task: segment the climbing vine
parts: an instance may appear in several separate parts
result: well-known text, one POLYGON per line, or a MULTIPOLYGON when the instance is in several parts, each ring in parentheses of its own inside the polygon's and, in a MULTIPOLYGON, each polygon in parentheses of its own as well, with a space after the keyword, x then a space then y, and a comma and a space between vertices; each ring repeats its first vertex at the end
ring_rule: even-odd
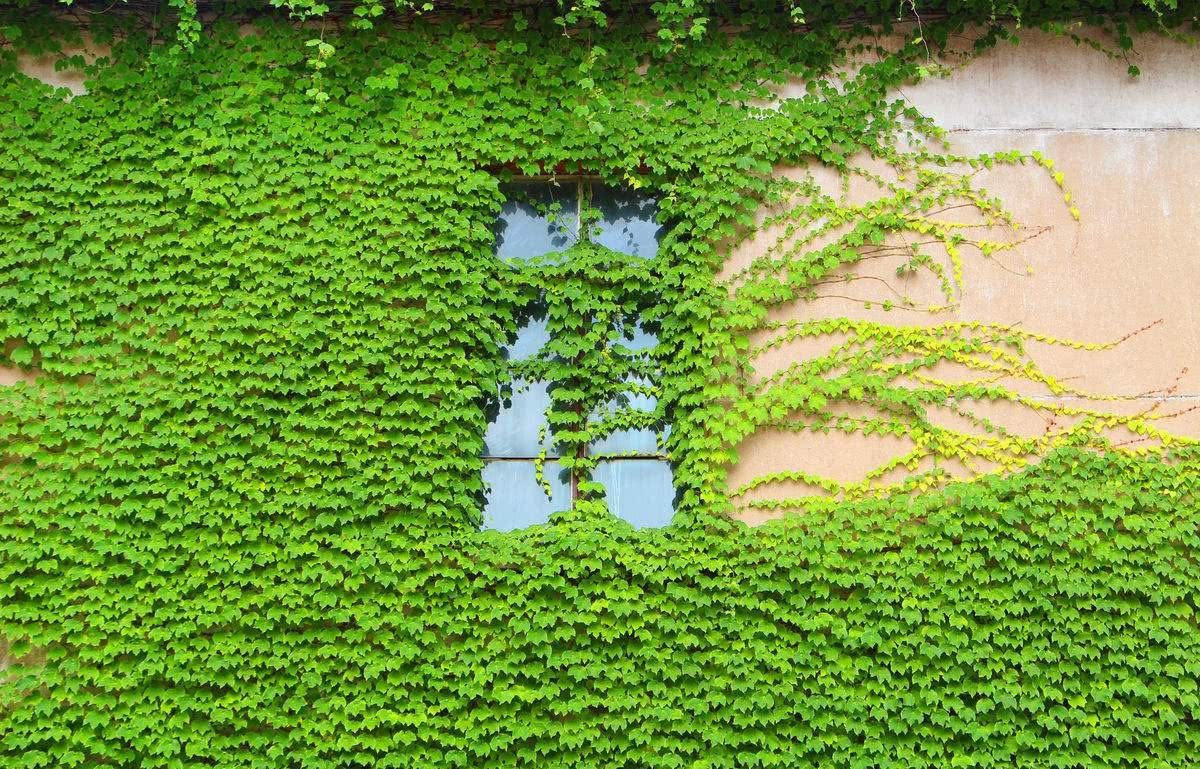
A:
MULTIPOLYGON (((1018 224, 978 182, 980 168, 1027 163, 1036 179, 1068 189, 1048 158, 1007 153, 962 158, 943 147, 938 129, 893 93, 931 71, 930 52, 968 17, 952 13, 889 47, 864 28, 830 25, 837 3, 786 7, 804 35, 760 8, 735 35, 707 2, 655 4, 664 36, 590 1, 486 24, 468 14, 382 23, 379 3, 362 2, 311 47, 312 26, 280 16, 189 17, 187 38, 168 42, 138 14, 99 15, 87 32, 104 57, 64 62, 85 69, 89 92, 74 98, 19 73, 19 53, 62 49, 62 19, 17 5, 0 24, 0 341, 25 380, 0 390, 0 632, 12 644, 2 686, 0 753, 12 767, 809 766, 1184 766, 1200 747, 1198 448, 1160 428, 1160 414, 1056 406, 1024 396, 1009 379, 1072 392, 1026 353, 1032 343, 1093 349, 1111 342, 1059 340, 992 323, 913 324, 781 317, 885 254, 940 286, 936 304, 898 294, 889 309, 935 314, 956 302, 966 260, 991 258, 1020 244, 1018 224), (481 532, 483 430, 507 389, 520 378, 558 381, 547 420, 563 446, 584 445, 616 428, 661 430, 679 491, 671 527, 637 531, 609 514, 593 482, 573 510, 518 533, 481 532), (655 193, 664 234, 654 259, 630 257, 587 242, 516 268, 492 254, 502 181, 513 174, 588 174, 655 193), (729 489, 727 472, 747 437, 762 429, 908 435, 916 448, 850 485, 791 471, 729 489), (1063 416, 1062 428, 1027 438, 988 421, 986 404, 999 401, 1063 416), (729 517, 745 496, 780 481, 808 484, 804 497, 755 495, 748 505, 804 512, 752 530, 729 517), (826 351, 767 375, 755 368, 763 352, 813 336, 832 340, 826 351), (502 350, 534 314, 555 334, 542 355, 509 363, 502 350), (596 421, 589 410, 634 391, 658 398, 653 413, 618 407, 596 421), (658 346, 634 352, 620 346, 621 331, 636 319, 655 329, 658 346), (730 248, 766 236, 770 247, 741 269, 724 272, 730 248), (777 174, 784 167, 831 171, 838 184, 777 174), (952 459, 981 474, 961 484, 940 467, 952 459), (1107 437, 1117 427, 1145 440, 1126 448, 1107 437), (945 427, 936 410, 953 410, 969 427, 945 427), (942 378, 941 363, 967 370, 969 379, 942 378), (874 191, 865 201, 848 194, 851 181, 874 191), (794 81, 804 95, 778 97, 794 81)), ((1177 24, 1185 9, 1092 5, 1115 28, 1177 24)), ((1022 18, 1061 23, 1086 8, 1029 6, 1022 18)))

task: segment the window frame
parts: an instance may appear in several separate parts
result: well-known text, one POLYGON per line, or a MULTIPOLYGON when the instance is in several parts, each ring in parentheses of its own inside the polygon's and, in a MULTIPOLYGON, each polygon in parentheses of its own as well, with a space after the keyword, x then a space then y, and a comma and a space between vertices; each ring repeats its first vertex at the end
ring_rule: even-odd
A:
MULTIPOLYGON (((565 190, 573 188, 574 212, 574 230, 567 233, 571 239, 564 251, 583 240, 586 235, 583 220, 584 202, 592 203, 595 183, 621 189, 609 183, 601 175, 585 173, 557 174, 513 174, 509 176, 496 175, 501 188, 507 185, 535 185, 541 183, 565 190)), ((534 456, 516 455, 499 456, 490 452, 485 441, 485 451, 481 458, 485 468, 491 463, 528 462, 556 463, 567 456, 554 452, 553 435, 544 419, 537 428, 541 446, 550 445, 534 456)), ((662 431, 655 431, 655 449, 653 453, 641 452, 604 458, 601 451, 599 462, 661 462, 670 467, 671 460, 659 437, 662 431)), ((581 479, 578 469, 571 467, 567 484, 569 511, 581 500, 579 486, 581 479)), ((590 444, 583 444, 576 449, 572 459, 583 459, 596 454, 590 454, 590 444)), ((553 382, 541 380, 523 383, 529 387, 541 385, 549 387, 553 382)), ((580 414, 586 407, 586 403, 579 402, 573 406, 580 414)), ((658 195, 646 195, 653 198, 657 206, 658 195)), ((513 260, 497 256, 511 265, 513 260)), ((607 440, 609 435, 592 442, 607 440)), ((657 248, 654 256, 644 258, 652 259, 657 257, 657 248)), ((552 516, 565 511, 554 511, 552 516)))

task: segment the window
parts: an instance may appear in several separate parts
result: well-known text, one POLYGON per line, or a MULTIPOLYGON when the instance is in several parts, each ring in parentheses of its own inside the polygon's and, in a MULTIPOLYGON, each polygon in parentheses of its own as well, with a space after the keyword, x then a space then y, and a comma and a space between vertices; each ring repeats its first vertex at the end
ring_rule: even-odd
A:
MULTIPOLYGON (((651 259, 656 255, 662 227, 656 222, 657 206, 652 196, 610 186, 586 177, 559 178, 527 180, 501 185, 506 198, 496 225, 495 254, 518 270, 526 269, 525 260, 567 250, 582 240, 631 256, 651 259)), ((554 381, 513 381, 511 398, 505 401, 486 432, 484 480, 487 487, 483 526, 508 531, 547 521, 552 514, 570 509, 579 497, 580 478, 563 467, 564 449, 546 424, 554 381), (540 458, 543 470, 540 480, 536 470, 540 458)), ((603 484, 608 510, 639 528, 667 525, 673 513, 674 491, 671 469, 661 445, 669 430, 638 426, 612 429, 573 451, 595 460, 590 480, 603 484)), ((651 416, 657 405, 651 380, 631 373, 625 380, 628 389, 607 403, 577 404, 581 412, 587 412, 589 426, 612 422, 612 416, 632 411, 651 416)), ((656 336, 642 327, 638 317, 615 320, 610 337, 617 339, 607 351, 631 359, 645 358, 659 344, 656 336)), ((510 361, 525 361, 540 355, 552 339, 545 319, 534 318, 524 325, 507 351, 510 361)))

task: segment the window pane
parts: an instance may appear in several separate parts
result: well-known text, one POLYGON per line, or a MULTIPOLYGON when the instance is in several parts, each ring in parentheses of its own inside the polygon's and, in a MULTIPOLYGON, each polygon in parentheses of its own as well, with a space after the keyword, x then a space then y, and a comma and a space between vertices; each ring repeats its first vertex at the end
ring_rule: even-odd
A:
MULTIPOLYGON (((661 454, 655 431, 649 429, 619 430, 591 444, 588 451, 593 454, 632 453, 647 455, 661 454)), ((631 350, 645 350, 658 345, 657 335, 645 332, 639 325, 634 327, 631 339, 619 341, 619 344, 631 350)), ((631 393, 628 398, 628 407, 641 411, 652 412, 657 404, 657 398, 639 393, 631 393)), ((610 414, 616 409, 617 403, 610 402, 605 413, 610 414)), ((646 380, 630 378, 629 382, 634 382, 644 385, 649 384, 646 380)), ((603 418, 604 413, 596 415, 603 418)), ((669 434, 669 429, 664 435, 669 434)))
POLYGON ((506 347, 509 360, 519 360, 531 357, 538 353, 549 341, 550 337, 546 321, 542 320, 530 320, 519 329, 515 341, 506 347))
MULTIPOLYGON (((655 455, 660 453, 657 443, 656 431, 649 429, 629 429, 615 431, 609 435, 592 443, 589 447, 589 454, 632 453, 643 455, 655 455)), ((628 407, 640 411, 652 412, 656 406, 657 398, 638 393, 628 395, 628 407)), ((600 418, 612 415, 617 409, 617 403, 610 402, 607 410, 595 415, 600 418)))
POLYGON ((607 505, 614 514, 639 528, 666 526, 672 518, 675 493, 671 468, 668 462, 660 460, 638 460, 616 460, 599 462, 592 478, 605 485, 607 505))
POLYGON ((552 438, 548 431, 544 441, 538 441, 539 430, 546 422, 546 412, 549 406, 548 384, 544 382, 514 382, 514 391, 509 406, 502 405, 495 421, 489 424, 485 436, 485 455, 492 457, 516 458, 537 456, 544 445, 548 451, 552 446, 552 438))
POLYGON ((644 331, 639 323, 634 326, 629 339, 623 339, 618 343, 631 350, 646 350, 655 347, 658 343, 658 338, 656 334, 651 333, 644 331))
POLYGON ((654 198, 641 192, 616 188, 596 182, 592 184, 591 205, 600 212, 599 231, 592 240, 618 252, 649 258, 655 257, 662 227, 655 221, 657 206, 654 198))
POLYGON ((544 478, 550 483, 552 492, 550 498, 537 482, 534 461, 491 461, 484 464, 483 479, 487 488, 483 528, 508 531, 547 522, 552 513, 568 510, 571 505, 569 479, 562 478, 562 468, 557 462, 544 463, 544 478))
MULTIPOLYGON (((544 446, 548 451, 553 447, 549 430, 543 442, 538 440, 539 430, 546 422, 546 412, 549 406, 548 383, 515 381, 513 385, 513 395, 509 406, 502 405, 496 419, 489 425, 485 434, 485 455, 493 457, 520 458, 537 456, 544 446)), ((545 321, 534 320, 527 323, 519 330, 514 342, 506 347, 509 360, 521 360, 535 355, 550 339, 545 321)))
POLYGON ((541 181, 503 184, 500 189, 506 200, 495 225, 495 254, 502 259, 523 259, 565 249, 574 242, 578 234, 577 199, 577 182, 567 182, 560 185, 541 181))

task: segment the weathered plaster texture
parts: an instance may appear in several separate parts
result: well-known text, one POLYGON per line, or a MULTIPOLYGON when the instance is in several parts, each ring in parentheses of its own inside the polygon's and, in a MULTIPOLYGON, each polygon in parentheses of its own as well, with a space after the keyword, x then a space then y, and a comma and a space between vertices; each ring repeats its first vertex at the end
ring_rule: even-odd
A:
MULTIPOLYGON (((77 69, 67 69, 61 70, 56 67, 57 55, 45 55, 36 57, 23 57, 20 61, 21 70, 26 74, 55 87, 67 88, 74 96, 87 92, 84 83, 85 78, 83 73, 77 69)), ((95 58, 94 52, 87 50, 78 51, 90 58, 95 58)))
MULTIPOLYGON (((981 177, 981 182, 1005 202, 1024 226, 1017 236, 1036 235, 1016 249, 987 260, 968 253, 962 302, 953 312, 931 316, 897 310, 864 309, 863 299, 889 299, 890 287, 924 302, 938 303, 935 285, 926 278, 896 278, 894 262, 881 262, 856 271, 871 278, 839 287, 837 292, 853 299, 827 298, 786 308, 779 318, 853 317, 916 325, 970 320, 1017 324, 1028 330, 1081 341, 1108 342, 1150 325, 1112 350, 1089 352, 1036 346, 1032 353, 1043 369, 1087 392, 1124 396, 1124 400, 1100 402, 1056 398, 1038 387, 1018 382, 1006 383, 1048 402, 1087 406, 1124 414, 1148 410, 1177 415, 1158 424, 1179 434, 1200 438, 1200 78, 1200 49, 1153 37, 1139 40, 1135 62, 1144 74, 1135 80, 1126 73, 1126 64, 1062 39, 1029 32, 1018 47, 1002 45, 944 79, 931 80, 905 91, 904 97, 949 130, 952 148, 965 154, 1007 150, 1042 151, 1063 173, 1083 216, 1074 222, 1059 190, 1037 166, 998 169, 981 177)), ((783 433, 755 435, 742 445, 730 478, 732 487, 768 472, 794 468, 845 481, 853 481, 910 447, 903 439, 783 433)), ((1044 431, 1051 416, 1014 405, 991 406, 987 416, 1024 435, 1044 431)), ((793 344, 756 361, 757 373, 768 374, 816 351, 793 344)), ((765 236, 730 253, 730 271, 762 253, 772 239, 765 236)), ((800 495, 813 490, 775 486, 746 498, 800 495)), ((754 524, 772 516, 747 509, 741 518, 754 524)))
MULTIPOLYGON (((946 129, 955 130, 1048 129, 1054 131, 1132 129, 1139 130, 1200 128, 1200 46, 1187 46, 1166 38, 1150 35, 1140 36, 1127 62, 1140 68, 1140 77, 1129 77, 1126 60, 1111 60, 1086 45, 1077 45, 1067 39, 1030 31, 1022 34, 1020 45, 1000 44, 946 79, 931 79, 905 91, 906 98, 946 129)), ((1111 36, 1105 42, 1112 48, 1111 36)))

